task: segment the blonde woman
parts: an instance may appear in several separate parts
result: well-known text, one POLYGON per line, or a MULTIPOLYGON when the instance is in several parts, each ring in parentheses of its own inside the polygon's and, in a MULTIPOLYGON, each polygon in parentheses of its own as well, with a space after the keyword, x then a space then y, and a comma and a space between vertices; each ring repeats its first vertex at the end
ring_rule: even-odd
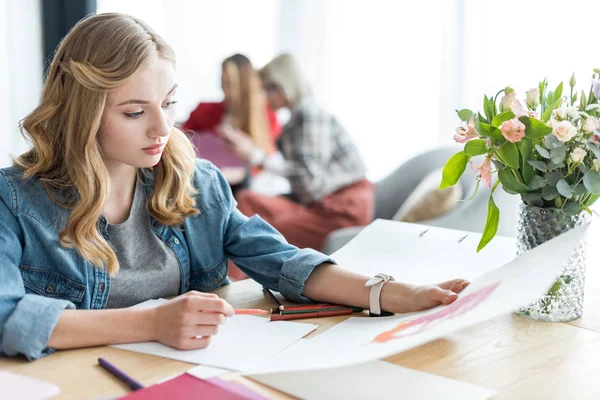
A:
POLYGON ((365 167, 358 151, 348 134, 335 117, 318 105, 313 99, 310 86, 294 58, 288 54, 283 54, 273 60, 259 71, 269 103, 274 110, 285 107, 291 109, 291 118, 283 128, 277 144, 281 155, 269 155, 238 132, 227 134, 227 145, 234 152, 254 165, 287 177, 292 187, 291 197, 272 197, 246 191, 237 194, 238 208, 247 216, 258 214, 283 234, 290 243, 302 248, 320 249, 326 236, 337 228, 365 225, 372 221, 374 209, 374 186, 365 177, 365 167))
MULTIPOLYGON (((33 148, 15 160, 15 166, 0 171, 0 354, 37 359, 57 349, 147 341, 156 341, 181 349, 205 348, 233 310, 227 302, 207 292, 227 283, 227 258, 234 260, 251 278, 295 301, 320 300, 369 307, 369 288, 364 286, 368 278, 347 272, 321 253, 289 246, 280 234, 258 217, 246 218, 236 208, 228 186, 219 171, 206 161, 195 161, 193 150, 185 135, 174 127, 176 95, 175 57, 171 48, 141 20, 122 14, 102 14, 82 20, 64 39, 54 57, 38 107, 23 120, 23 132, 31 142, 33 148), (124 308, 156 297, 175 297, 156 309, 124 308)), ((439 285, 417 287, 396 282, 384 284, 378 305, 392 312, 407 312, 453 301, 467 283, 461 279, 439 285)))
POLYGON ((225 126, 229 126, 248 135, 256 145, 268 154, 275 150, 275 141, 280 133, 281 128, 274 113, 266 102, 261 91, 260 80, 256 71, 247 57, 241 54, 235 54, 222 61, 221 85, 225 99, 219 103, 203 102, 191 113, 189 119, 181 126, 185 130, 189 130, 198 132, 219 133, 225 126))

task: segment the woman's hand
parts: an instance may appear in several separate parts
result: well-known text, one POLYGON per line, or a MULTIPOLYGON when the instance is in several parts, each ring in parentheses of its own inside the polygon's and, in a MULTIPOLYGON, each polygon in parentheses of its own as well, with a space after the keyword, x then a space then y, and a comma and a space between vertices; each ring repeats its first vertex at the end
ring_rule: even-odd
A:
POLYGON ((182 350, 199 349, 207 347, 210 343, 211 337, 218 333, 219 325, 223 325, 229 317, 235 314, 232 306, 224 300, 213 294, 191 291, 175 298, 157 308, 150 310, 153 330, 153 339, 164 344, 182 350))
POLYGON ((249 135, 239 130, 237 130, 229 126, 222 126, 216 129, 219 135, 222 138, 227 149, 238 156, 242 161, 250 162, 253 153, 259 148, 250 137, 249 135))
POLYGON ((415 285, 410 285, 398 282, 388 282, 383 286, 381 294, 381 305, 383 310, 399 313, 413 312, 423 310, 434 307, 441 304, 447 305, 453 302, 458 298, 458 294, 468 286, 470 282, 463 279, 456 279, 435 285, 427 285, 423 286, 415 285))

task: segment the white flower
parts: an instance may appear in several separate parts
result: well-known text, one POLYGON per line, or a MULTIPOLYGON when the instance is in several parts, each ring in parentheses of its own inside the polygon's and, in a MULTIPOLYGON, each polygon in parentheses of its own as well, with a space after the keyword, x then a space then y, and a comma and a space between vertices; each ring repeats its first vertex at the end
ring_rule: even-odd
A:
POLYGON ((595 130, 597 126, 597 122, 595 118, 593 117, 588 117, 582 127, 583 131, 590 133, 594 131, 595 130))
POLYGON ((596 171, 600 171, 600 160, 598 159, 594 159, 593 162, 593 169, 596 171))
POLYGON ((586 150, 580 147, 579 147, 577 148, 576 148, 572 151, 570 156, 571 160, 575 163, 579 163, 584 159, 587 154, 586 150))
POLYGON ((516 93, 512 92, 511 93, 503 95, 500 106, 501 111, 507 111, 511 109, 511 106, 516 99, 516 93))
POLYGON ((566 108, 566 113, 571 119, 575 119, 579 117, 578 111, 577 111, 576 107, 572 106, 570 106, 566 108))
POLYGON ((526 92, 526 103, 530 108, 534 110, 538 107, 539 103, 540 92, 539 88, 533 88, 527 91, 526 92))
POLYGON ((574 137, 577 133, 577 129, 569 121, 565 120, 554 124, 552 133, 559 141, 563 142, 567 142, 574 137))
POLYGON ((558 120, 562 120, 565 119, 566 115, 566 108, 562 107, 552 111, 552 113, 558 120))

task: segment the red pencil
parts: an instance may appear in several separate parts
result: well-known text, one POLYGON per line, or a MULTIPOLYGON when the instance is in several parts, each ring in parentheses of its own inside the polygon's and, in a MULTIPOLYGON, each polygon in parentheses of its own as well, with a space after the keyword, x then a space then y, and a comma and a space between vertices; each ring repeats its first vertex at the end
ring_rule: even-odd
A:
POLYGON ((346 310, 326 311, 320 311, 295 314, 273 315, 269 316, 271 321, 279 321, 290 320, 311 318, 324 317, 344 315, 350 315, 354 312, 351 308, 346 310))
POLYGON ((256 309, 235 309, 234 311, 235 315, 257 315, 270 314, 270 310, 256 309))

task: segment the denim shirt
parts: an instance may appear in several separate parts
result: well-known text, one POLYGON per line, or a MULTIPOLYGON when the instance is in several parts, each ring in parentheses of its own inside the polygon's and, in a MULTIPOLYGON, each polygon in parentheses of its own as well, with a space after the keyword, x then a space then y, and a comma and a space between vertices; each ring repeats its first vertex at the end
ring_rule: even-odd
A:
MULTIPOLYGON (((59 233, 65 226, 70 212, 52 201, 37 178, 24 179, 21 169, 13 167, 0 170, 0 354, 9 355, 23 354, 29 359, 37 359, 52 352, 47 343, 63 309, 105 309, 110 291, 111 280, 104 269, 95 267, 86 261, 76 249, 62 247, 59 242, 59 233)), ((152 218, 152 230, 175 252, 181 271, 181 291, 209 291, 229 283, 227 276, 227 260, 230 259, 250 277, 269 289, 281 292, 289 300, 300 302, 311 301, 303 295, 304 283, 315 267, 324 262, 333 262, 330 258, 314 250, 297 248, 291 245, 273 228, 258 216, 248 218, 238 211, 228 184, 220 172, 211 163, 198 159, 193 181, 198 192, 195 197, 198 214, 188 217, 180 227, 163 226, 152 218)), ((97 228, 108 239, 107 220, 101 216, 97 228)))

